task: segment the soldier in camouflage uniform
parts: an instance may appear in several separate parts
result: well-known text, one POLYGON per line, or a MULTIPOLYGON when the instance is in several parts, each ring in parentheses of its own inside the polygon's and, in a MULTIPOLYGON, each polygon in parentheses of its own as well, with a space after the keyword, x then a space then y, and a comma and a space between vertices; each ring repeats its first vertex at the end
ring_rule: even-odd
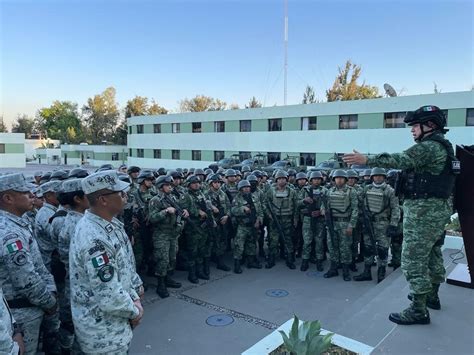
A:
POLYGON ((321 186, 322 180, 322 174, 318 171, 313 171, 310 176, 310 185, 303 188, 298 197, 298 203, 303 219, 303 249, 301 271, 307 271, 309 266, 309 261, 311 253, 311 246, 313 242, 315 244, 316 260, 316 266, 318 271, 323 271, 324 247, 323 232, 325 225, 324 216, 321 215, 321 211, 322 200, 326 190, 321 186))
POLYGON ((252 194, 250 181, 245 180, 241 180, 238 185, 239 192, 234 199, 232 203, 231 213, 235 218, 237 222, 237 232, 234 241, 234 273, 242 273, 241 265, 241 261, 245 250, 248 262, 246 267, 261 269, 262 267, 256 256, 257 238, 257 232, 263 220, 263 212, 258 194, 252 194))
POLYGON ((174 269, 176 262, 176 256, 178 239, 182 231, 184 224, 183 218, 187 218, 189 216, 186 210, 183 216, 178 215, 178 211, 172 206, 178 205, 178 201, 175 196, 171 193, 173 178, 168 175, 162 175, 157 180, 158 194, 151 199, 149 205, 148 219, 152 227, 154 252, 155 274, 158 279, 158 283, 156 291, 161 298, 165 298, 170 295, 166 287, 175 288, 181 288, 181 283, 177 282, 171 278, 171 273, 174 269))
MULTIPOLYGON (((304 245, 303 236, 302 226, 303 220, 303 215, 299 209, 297 216, 297 223, 294 234, 293 242, 295 250, 296 258, 300 258, 302 255, 303 243, 304 245)), ((295 185, 295 190, 298 196, 301 195, 304 188, 308 183, 308 178, 305 172, 300 172, 296 174, 295 182, 294 187, 295 185)))
POLYGON ((349 268, 352 261, 352 237, 353 229, 357 222, 358 216, 358 201, 356 192, 346 184, 347 180, 347 173, 343 170, 335 170, 332 176, 335 185, 329 188, 323 201, 323 213, 330 209, 334 230, 330 230, 330 225, 327 223, 328 235, 328 245, 331 264, 330 268, 324 277, 327 278, 338 276, 338 265, 342 263, 343 275, 344 281, 351 281, 349 268))
MULTIPOLYGON (((398 224, 398 228, 396 234, 392 234, 390 244, 391 261, 387 265, 395 270, 401 266, 402 240, 403 242, 403 200, 402 196, 399 196, 400 214, 400 219, 398 224)), ((398 171, 393 169, 388 171, 387 176, 387 183, 393 188, 395 188, 395 183, 398 171)))
POLYGON ((0 176, 0 240, 1 244, 0 259, 0 279, 5 297, 16 321, 24 332, 24 341, 27 354, 36 354, 41 323, 44 314, 53 315, 57 310, 57 301, 55 295, 56 289, 53 278, 45 266, 36 241, 29 226, 21 216, 33 207, 33 197, 22 174, 12 174, 0 176))
MULTIPOLYGON (((237 185, 237 172, 233 169, 227 169, 225 172, 225 182, 220 189, 225 193, 228 197, 231 204, 238 192, 237 185)), ((228 245, 227 249, 230 250, 230 245, 231 241, 235 236, 236 230, 236 226, 234 226, 234 221, 232 217, 228 226, 228 245)))
POLYGON ((267 217, 271 220, 269 228, 268 243, 269 252, 266 268, 272 268, 275 264, 275 258, 278 252, 278 242, 282 243, 285 249, 286 255, 286 265, 291 269, 296 269, 293 242, 293 236, 297 215, 297 196, 296 191, 288 186, 288 177, 285 171, 280 170, 275 175, 276 184, 269 189, 265 198, 268 209, 267 217), (281 226, 281 231, 279 231, 277 223, 281 226), (277 221, 273 220, 272 211, 277 221))
POLYGON ((216 220, 217 226, 211 236, 211 250, 216 257, 217 265, 217 269, 225 271, 230 271, 230 268, 224 263, 224 255, 227 245, 228 224, 230 220, 230 202, 227 195, 220 189, 221 185, 221 180, 219 174, 213 174, 208 177, 209 190, 205 194, 207 198, 217 210, 214 213, 214 219, 216 220))
POLYGON ((413 112, 408 112, 404 120, 409 125, 416 144, 402 153, 389 154, 385 153, 369 158, 355 151, 344 156, 345 163, 395 168, 404 170, 400 191, 404 196, 404 205, 402 263, 401 268, 410 286, 412 303, 408 308, 398 313, 391 313, 388 319, 398 324, 430 324, 430 317, 427 308, 440 309, 438 291, 440 284, 446 279, 441 249, 444 239, 444 228, 450 217, 452 209, 450 198, 454 187, 455 175, 459 170, 452 145, 444 136, 446 132, 446 118, 438 107, 430 105, 421 107, 413 112))
MULTIPOLYGON (((353 254, 352 262, 350 267, 351 271, 357 272, 356 262, 364 261, 363 248, 364 250, 364 241, 362 237, 362 220, 361 213, 359 213, 359 217, 356 225, 353 229, 353 246, 352 250, 353 254)), ((356 171, 352 170, 348 170, 347 173, 348 178, 347 185, 353 188, 357 195, 359 204, 359 212, 362 208, 363 198, 363 192, 364 190, 362 186, 358 184, 359 175, 356 171)))
POLYGON ((0 286, 0 354, 24 354, 25 350, 23 339, 22 332, 18 325, 15 321, 6 301, 3 296, 3 292, 0 286))
POLYGON ((383 168, 373 168, 371 173, 372 183, 364 188, 363 197, 364 208, 367 212, 372 224, 376 246, 373 245, 368 229, 364 233, 364 243, 365 247, 364 264, 364 272, 354 277, 354 281, 368 281, 372 280, 371 267, 374 260, 374 251, 376 251, 378 267, 377 274, 377 281, 380 282, 385 278, 388 250, 390 243, 390 238, 394 231, 396 232, 400 216, 398 199, 395 195, 393 188, 385 182, 386 173, 383 168))
POLYGON ((127 354, 132 337, 132 328, 138 325, 143 314, 143 310, 136 288, 137 275, 132 262, 133 256, 128 238, 122 224, 114 216, 121 212, 125 203, 125 191, 130 185, 118 179, 117 172, 109 170, 92 174, 82 180, 82 187, 90 203, 90 208, 76 226, 75 234, 71 241, 69 255, 71 298, 71 307, 76 337, 83 353, 120 354, 127 354))
MULTIPOLYGON (((188 190, 182 185, 184 178, 183 172, 176 170, 172 170, 167 173, 173 178, 172 187, 172 193, 179 202, 181 198, 188 190)), ((187 271, 187 264, 185 242, 185 238, 181 236, 178 240, 176 262, 176 270, 187 271)))

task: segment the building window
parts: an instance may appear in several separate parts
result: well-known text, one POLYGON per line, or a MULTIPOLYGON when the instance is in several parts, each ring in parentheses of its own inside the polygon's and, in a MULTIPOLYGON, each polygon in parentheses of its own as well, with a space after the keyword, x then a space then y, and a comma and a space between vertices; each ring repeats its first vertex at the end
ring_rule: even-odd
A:
POLYGON ((466 126, 474 126, 474 108, 468 108, 466 114, 466 126))
POLYGON ((118 161, 119 159, 119 153, 112 153, 112 157, 111 160, 114 161, 118 161))
POLYGON ((302 117, 301 120, 301 129, 302 131, 311 130, 316 130, 317 128, 317 117, 313 116, 315 117, 302 117))
POLYGON ((137 157, 139 158, 143 158, 144 156, 144 149, 137 149, 137 157))
POLYGON ((314 166, 316 161, 316 154, 314 153, 300 153, 300 165, 310 166, 314 166))
POLYGON ((133 149, 129 148, 129 157, 130 157, 134 156, 132 154, 132 150, 133 149))
POLYGON ((0 154, 5 154, 5 144, 0 144, 0 154))
POLYGON ((161 133, 161 124, 153 124, 153 127, 154 133, 161 133))
POLYGON ((141 125, 137 125, 137 134, 143 134, 144 132, 144 127, 142 123, 141 125))
POLYGON ((384 116, 384 127, 387 128, 404 128, 405 126, 404 119, 406 116, 406 112, 393 112, 389 113, 385 113, 384 116))
POLYGON ((132 134, 132 126, 129 126, 128 128, 129 134, 132 134))
POLYGON ((250 132, 251 130, 251 120, 240 120, 240 132, 250 132))
POLYGON ((217 132, 225 132, 225 121, 215 121, 214 124, 214 131, 217 132))
POLYGON ((271 164, 272 164, 277 161, 281 160, 281 153, 277 152, 268 152, 267 155, 268 163, 271 164))
POLYGON ((340 115, 339 118, 339 129, 357 129, 358 115, 356 114, 351 114, 349 115, 340 115))
POLYGON ((201 122, 193 122, 192 125, 192 132, 195 133, 201 133, 201 122))
POLYGON ((199 161, 201 160, 201 151, 199 150, 192 150, 192 160, 196 160, 199 161))
POLYGON ((220 161, 218 160, 224 159, 225 155, 224 151, 214 151, 214 160, 216 161, 220 161))
POLYGON ((161 159, 161 149, 154 149, 153 151, 154 159, 161 159))
POLYGON ((175 160, 179 160, 180 158, 180 150, 172 150, 172 159, 175 160))
POLYGON ((172 126, 172 133, 180 133, 180 123, 173 123, 172 126))
POLYGON ((282 129, 282 119, 280 118, 276 119, 269 119, 268 122, 268 131, 281 131, 282 129))
POLYGON ((251 156, 251 152, 245 151, 239 151, 239 156, 241 160, 249 159, 253 156, 251 156))

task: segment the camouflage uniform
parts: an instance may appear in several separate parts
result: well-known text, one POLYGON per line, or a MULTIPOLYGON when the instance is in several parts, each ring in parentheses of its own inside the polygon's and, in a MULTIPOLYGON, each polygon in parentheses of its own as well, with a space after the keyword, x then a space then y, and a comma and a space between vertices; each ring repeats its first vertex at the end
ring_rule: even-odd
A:
POLYGON ((153 189, 148 189, 145 191, 141 191, 139 187, 130 192, 133 196, 133 200, 135 204, 135 214, 138 220, 139 225, 139 229, 137 233, 138 238, 134 240, 133 250, 137 264, 137 268, 140 272, 147 268, 149 273, 153 275, 154 271, 150 270, 153 266, 152 258, 153 252, 152 250, 153 246, 151 239, 152 233, 149 223, 147 219, 148 215, 148 206, 149 202, 154 196, 153 189))
POLYGON ((48 220, 58 211, 58 207, 52 205, 46 202, 45 202, 42 207, 37 213, 35 219, 35 226, 36 234, 35 236, 45 265, 51 273, 51 266, 52 252, 56 249, 56 245, 51 238, 51 225, 48 220))
POLYGON ((219 213, 214 215, 217 225, 211 236, 211 244, 210 242, 211 253, 214 253, 217 258, 222 257, 226 250, 227 246, 228 225, 230 222, 230 218, 228 219, 227 224, 223 225, 219 221, 225 216, 230 216, 230 201, 227 195, 221 190, 214 191, 212 188, 209 188, 205 195, 207 199, 211 201, 212 205, 219 209, 219 213))
POLYGON ((116 219, 110 222, 90 212, 86 212, 83 218, 78 222, 74 236, 71 241, 69 254, 70 270, 71 307, 76 336, 82 351, 86 353, 127 353, 132 337, 132 331, 129 321, 139 316, 139 310, 132 302, 139 299, 134 282, 137 276, 130 264, 133 254, 127 247, 129 241, 122 224, 116 219))
POLYGON ((6 302, 3 297, 3 292, 0 286, 0 354, 13 354, 13 342, 12 338, 13 334, 13 326, 14 320, 9 308, 6 302))

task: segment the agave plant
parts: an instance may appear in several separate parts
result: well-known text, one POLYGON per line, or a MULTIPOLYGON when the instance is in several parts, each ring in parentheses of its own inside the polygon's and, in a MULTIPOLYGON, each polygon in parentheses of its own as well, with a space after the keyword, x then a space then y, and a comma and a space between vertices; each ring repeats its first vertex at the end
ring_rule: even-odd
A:
POLYGON ((285 345, 288 351, 297 355, 318 355, 328 350, 331 345, 331 340, 334 333, 329 333, 325 335, 321 335, 321 325, 319 321, 302 321, 300 326, 298 317, 295 315, 291 329, 288 335, 284 331, 279 331, 282 336, 285 345))

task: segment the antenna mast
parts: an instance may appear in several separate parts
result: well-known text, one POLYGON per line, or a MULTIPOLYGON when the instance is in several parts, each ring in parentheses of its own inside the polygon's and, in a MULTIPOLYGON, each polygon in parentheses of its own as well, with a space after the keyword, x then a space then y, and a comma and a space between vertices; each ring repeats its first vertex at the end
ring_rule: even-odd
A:
POLYGON ((287 105, 287 80, 288 58, 288 0, 284 0, 284 12, 285 10, 284 19, 284 105, 287 105))

